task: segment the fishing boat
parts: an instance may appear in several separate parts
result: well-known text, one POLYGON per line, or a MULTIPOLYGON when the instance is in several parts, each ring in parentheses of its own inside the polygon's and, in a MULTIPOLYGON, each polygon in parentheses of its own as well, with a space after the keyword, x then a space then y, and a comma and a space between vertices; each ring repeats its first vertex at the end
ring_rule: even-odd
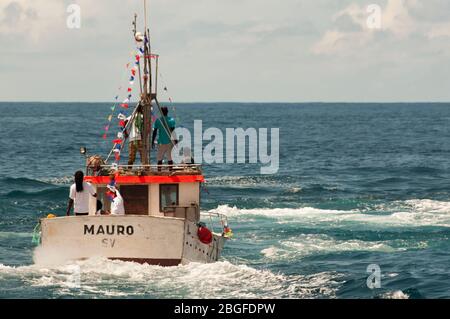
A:
MULTIPOLYGON (((39 225, 39 249, 41 254, 51 256, 66 260, 81 260, 95 257, 165 266, 173 266, 191 262, 210 263, 218 260, 225 243, 232 235, 225 215, 210 213, 201 213, 200 206, 201 185, 205 181, 202 165, 189 163, 151 165, 152 149, 150 139, 152 128, 152 114, 162 114, 162 107, 158 99, 158 66, 159 56, 151 51, 150 40, 150 32, 147 26, 147 4, 144 0, 145 29, 142 33, 137 30, 137 14, 133 22, 133 36, 138 49, 132 79, 139 78, 140 94, 135 106, 130 106, 131 118, 125 126, 123 112, 120 130, 109 155, 103 159, 100 155, 88 156, 86 147, 80 150, 86 157, 85 181, 94 187, 97 197, 90 197, 89 216, 69 216, 59 217, 51 215, 41 219, 39 225), (143 116, 141 165, 128 165, 120 163, 120 152, 126 147, 127 139, 123 134, 137 116, 143 116), (97 200, 104 202, 104 210, 108 211, 111 205, 108 195, 108 187, 115 187, 124 199, 125 216, 97 215, 97 200)), ((127 99, 123 104, 132 103, 127 99)))

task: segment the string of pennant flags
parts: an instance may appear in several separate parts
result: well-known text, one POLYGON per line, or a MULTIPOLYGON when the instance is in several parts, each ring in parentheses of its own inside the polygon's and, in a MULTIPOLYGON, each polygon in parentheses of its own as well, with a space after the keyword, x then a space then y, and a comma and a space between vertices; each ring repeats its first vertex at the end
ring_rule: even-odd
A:
POLYGON ((127 116, 126 112, 129 108, 130 103, 133 96, 133 88, 135 81, 137 72, 139 68, 140 60, 141 56, 140 53, 144 50, 138 47, 139 53, 131 52, 135 59, 134 64, 130 69, 131 63, 127 63, 125 72, 129 74, 128 84, 127 86, 125 99, 119 103, 120 94, 122 90, 122 86, 119 87, 119 93, 114 97, 115 102, 111 108, 111 111, 107 118, 107 123, 104 128, 103 140, 108 140, 108 134, 111 129, 112 122, 115 116, 114 115, 118 106, 120 106, 120 110, 117 117, 119 121, 118 125, 120 129, 114 137, 113 141, 114 146, 113 150, 116 163, 117 165, 120 160, 122 144, 124 137, 124 133, 126 125, 127 116))
MULTIPOLYGON (((114 157, 115 161, 112 168, 116 167, 117 169, 121 158, 121 154, 127 118, 127 111, 129 108, 133 95, 133 90, 140 64, 141 58, 147 57, 151 59, 156 59, 159 55, 153 54, 145 55, 144 47, 136 46, 137 51, 132 51, 131 54, 134 59, 134 63, 127 63, 124 72, 129 75, 128 83, 126 87, 125 97, 124 99, 120 99, 124 87, 120 86, 117 94, 114 99, 114 104, 110 107, 110 112, 107 118, 107 123, 104 127, 104 130, 102 138, 107 141, 108 135, 112 130, 112 124, 118 106, 120 106, 119 114, 117 116, 119 129, 112 140, 114 157)), ((152 124, 158 119, 152 108, 151 118, 152 120, 152 124)), ((172 106, 177 122, 178 122, 178 117, 176 115, 175 107, 172 106)), ((168 94, 167 86, 164 86, 164 92, 168 94)), ((173 99, 169 96, 169 101, 173 106, 173 99)), ((116 182, 112 179, 111 186, 116 182)), ((145 43, 148 43, 148 39, 145 37, 145 43)), ((148 70, 147 73, 143 76, 148 76, 148 70)))
MULTIPOLYGON (((135 59, 132 67, 130 69, 131 63, 127 63, 126 66, 125 73, 129 74, 128 84, 126 91, 126 98, 119 103, 120 93, 122 90, 122 86, 119 87, 119 92, 114 99, 115 100, 114 104, 111 108, 111 112, 107 118, 107 124, 104 128, 103 140, 107 140, 117 106, 120 105, 120 110, 118 116, 117 115, 119 129, 112 142, 114 144, 113 149, 114 157, 115 161, 112 165, 112 170, 116 172, 115 177, 110 180, 109 186, 116 187, 116 179, 119 174, 118 165, 121 158, 122 145, 124 138, 124 133, 126 126, 126 121, 128 117, 126 112, 129 108, 133 95, 133 88, 139 68, 141 56, 144 52, 144 49, 137 47, 138 52, 132 51, 131 54, 135 59)), ((113 195, 108 191, 107 195, 112 201, 113 195)))

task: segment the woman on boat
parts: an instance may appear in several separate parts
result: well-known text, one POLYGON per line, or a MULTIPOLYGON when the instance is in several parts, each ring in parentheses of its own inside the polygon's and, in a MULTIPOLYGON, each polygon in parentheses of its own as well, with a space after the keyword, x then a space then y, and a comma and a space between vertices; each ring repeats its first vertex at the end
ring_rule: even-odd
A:
POLYGON ((70 188, 69 198, 67 210, 66 214, 70 217, 71 210, 73 206, 75 215, 76 216, 85 216, 89 215, 89 204, 91 196, 97 197, 94 187, 89 183, 84 181, 84 175, 82 171, 77 171, 74 176, 75 182, 70 188))

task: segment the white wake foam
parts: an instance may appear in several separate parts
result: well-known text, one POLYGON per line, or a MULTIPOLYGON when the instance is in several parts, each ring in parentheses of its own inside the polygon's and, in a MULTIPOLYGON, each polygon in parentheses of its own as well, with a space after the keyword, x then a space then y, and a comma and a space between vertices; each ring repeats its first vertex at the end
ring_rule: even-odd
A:
POLYGON ((225 261, 211 264, 191 264, 175 267, 161 267, 95 258, 84 261, 46 268, 35 266, 12 267, 0 265, 0 277, 18 277, 32 287, 48 287, 54 289, 59 295, 87 295, 100 298, 114 296, 143 296, 165 298, 307 298, 327 297, 333 298, 340 284, 340 275, 336 273, 320 273, 307 276, 290 276, 273 273, 268 270, 260 270, 244 265, 235 265, 225 261), (77 289, 77 277, 80 285, 77 289))

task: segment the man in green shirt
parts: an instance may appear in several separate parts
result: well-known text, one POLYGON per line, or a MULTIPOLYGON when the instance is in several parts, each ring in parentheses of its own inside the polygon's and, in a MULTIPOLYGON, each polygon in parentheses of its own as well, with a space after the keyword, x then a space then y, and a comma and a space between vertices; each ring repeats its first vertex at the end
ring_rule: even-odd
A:
POLYGON ((161 109, 163 116, 156 120, 155 123, 152 139, 152 147, 154 147, 154 143, 157 135, 158 135, 158 153, 157 151, 158 170, 160 170, 160 165, 162 165, 164 157, 166 156, 168 161, 168 165, 173 165, 172 154, 171 154, 173 146, 177 141, 172 141, 172 132, 174 131, 176 124, 173 118, 168 116, 168 107, 162 107, 161 109))

